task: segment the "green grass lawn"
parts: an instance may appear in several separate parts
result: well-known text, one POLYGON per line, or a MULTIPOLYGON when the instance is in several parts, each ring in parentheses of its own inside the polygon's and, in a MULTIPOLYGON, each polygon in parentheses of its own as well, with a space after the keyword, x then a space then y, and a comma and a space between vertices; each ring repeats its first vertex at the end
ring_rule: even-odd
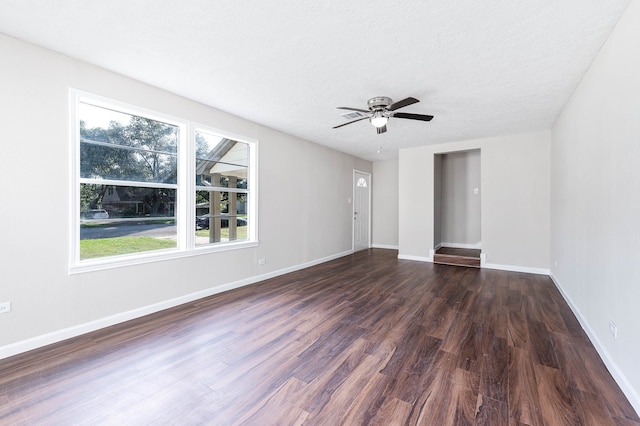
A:
MULTIPOLYGON (((243 240, 247 238, 247 226, 238 226, 236 233, 236 240, 243 240)), ((229 228, 221 228, 221 237, 224 241, 229 239, 229 228)), ((209 236, 209 230, 207 229, 196 230, 196 236, 207 237, 209 236)))
MULTIPOLYGON (((89 259, 126 254, 137 253, 176 247, 176 241, 171 239, 162 239, 143 236, 136 237, 125 237, 105 238, 80 240, 80 259, 89 259)), ((247 237, 247 226, 237 227, 237 236, 236 240, 245 240, 247 237)), ((229 240, 229 228, 221 228, 221 238, 224 242, 229 240)), ((196 231, 196 236, 209 237, 209 230, 204 229, 196 231)))
POLYGON ((169 239, 161 239, 142 236, 137 237, 122 237, 85 240, 80 240, 80 259, 86 259, 142 252, 176 247, 176 241, 169 239))

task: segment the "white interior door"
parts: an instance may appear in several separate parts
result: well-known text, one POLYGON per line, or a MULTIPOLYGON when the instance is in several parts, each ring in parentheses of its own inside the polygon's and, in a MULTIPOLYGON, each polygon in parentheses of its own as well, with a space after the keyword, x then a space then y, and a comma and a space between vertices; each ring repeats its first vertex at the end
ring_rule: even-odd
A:
POLYGON ((354 219, 353 232, 353 246, 355 251, 366 249, 370 248, 370 206, 371 174, 358 171, 354 171, 354 192, 353 215, 354 219))

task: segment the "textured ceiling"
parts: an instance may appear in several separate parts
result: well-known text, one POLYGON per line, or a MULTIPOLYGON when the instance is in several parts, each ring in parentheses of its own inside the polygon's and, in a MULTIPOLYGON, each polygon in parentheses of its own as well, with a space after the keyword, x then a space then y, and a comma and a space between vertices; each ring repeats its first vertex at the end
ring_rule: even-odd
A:
POLYGON ((1 0, 0 5, 0 32, 25 40, 117 72, 279 130, 370 160, 394 158, 399 148, 475 138, 550 129, 630 0, 456 0, 445 2, 417 0, 288 1, 136 0, 1 0), (387 133, 378 135, 367 120, 334 130, 330 127, 346 122, 335 106, 366 107, 366 100, 377 95, 398 100, 412 95, 422 101, 400 111, 436 115, 431 123, 391 118, 387 133))

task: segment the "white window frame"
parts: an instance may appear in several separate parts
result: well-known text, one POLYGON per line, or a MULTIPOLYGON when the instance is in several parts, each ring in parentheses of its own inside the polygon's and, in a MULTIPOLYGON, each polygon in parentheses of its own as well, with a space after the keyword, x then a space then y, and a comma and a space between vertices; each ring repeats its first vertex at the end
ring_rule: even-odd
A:
MULTIPOLYGON (((257 141, 253 139, 238 135, 209 126, 197 123, 191 123, 189 139, 192 143, 189 144, 190 151, 189 156, 191 162, 190 167, 191 172, 189 182, 190 187, 189 208, 191 213, 196 211, 195 195, 196 187, 194 179, 196 166, 195 145, 195 136, 197 131, 201 131, 247 144, 249 148, 249 163, 247 181, 247 214, 248 220, 247 240, 243 240, 234 242, 228 242, 212 243, 207 245, 195 246, 195 235, 193 232, 189 233, 189 246, 194 248, 195 251, 212 251, 227 250, 237 245, 244 246, 253 242, 257 242, 257 160, 257 141)), ((195 229, 195 214, 191 214, 189 218, 192 222, 189 229, 195 229)), ((244 191, 235 191, 231 188, 219 188, 223 192, 246 192, 244 191)))
MULTIPOLYGON (((258 160, 257 162, 258 141, 254 139, 232 133, 203 124, 165 114, 75 89, 70 89, 70 117, 71 163, 70 172, 71 202, 69 219, 70 233, 69 256, 70 260, 69 273, 73 274, 127 266, 217 252, 258 246, 257 231, 258 160), (80 132, 78 106, 81 102, 163 122, 179 127, 178 156, 178 175, 176 184, 163 184, 159 186, 176 189, 175 217, 177 230, 177 243, 176 248, 90 259, 80 260, 80 183, 92 180, 80 178, 80 132), (245 143, 249 146, 249 156, 247 208, 248 224, 247 239, 242 241, 222 242, 207 245, 195 246, 195 140, 196 128, 230 139, 245 143)), ((158 184, 131 181, 132 186, 141 186, 152 187, 158 184)), ((113 183, 122 184, 122 181, 104 180, 100 183, 113 183)))

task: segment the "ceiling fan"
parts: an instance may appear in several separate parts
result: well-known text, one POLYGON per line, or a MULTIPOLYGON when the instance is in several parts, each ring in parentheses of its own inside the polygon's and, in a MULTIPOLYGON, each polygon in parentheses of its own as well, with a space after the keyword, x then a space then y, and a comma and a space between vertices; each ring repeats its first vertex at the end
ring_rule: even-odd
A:
POLYGON ((358 118, 354 120, 334 127, 334 129, 348 125, 362 120, 369 119, 371 123, 376 129, 378 135, 387 131, 386 124, 391 117, 425 121, 429 121, 433 119, 433 115, 414 114, 410 113, 396 112, 394 111, 407 106, 418 102, 420 100, 410 97, 394 103, 391 98, 381 96, 369 99, 367 103, 368 110, 348 107, 336 107, 339 109, 354 111, 353 115, 347 118, 358 118))

